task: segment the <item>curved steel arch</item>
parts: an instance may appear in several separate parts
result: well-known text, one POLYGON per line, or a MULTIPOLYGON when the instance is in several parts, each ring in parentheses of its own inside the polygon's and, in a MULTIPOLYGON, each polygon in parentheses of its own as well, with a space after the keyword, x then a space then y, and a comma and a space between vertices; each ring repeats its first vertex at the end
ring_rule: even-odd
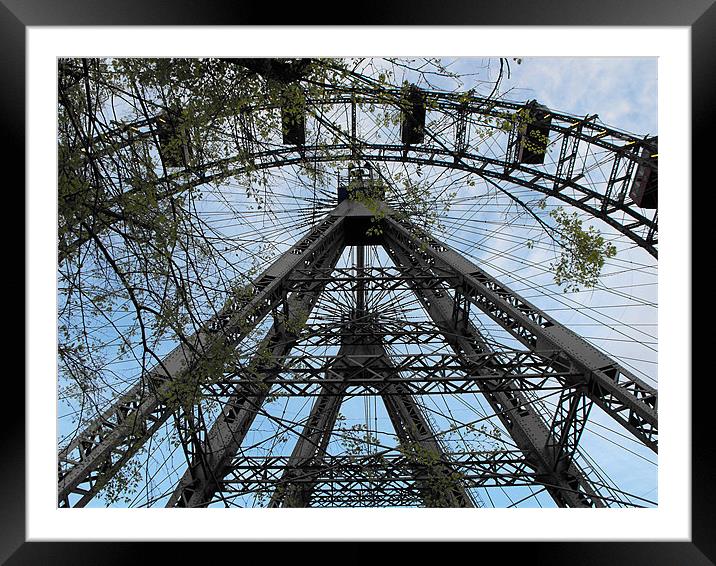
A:
MULTIPOLYGON (((549 109, 549 114, 552 120, 549 129, 554 132, 568 135, 612 152, 619 152, 629 148, 627 159, 654 168, 655 164, 632 151, 634 144, 638 147, 651 147, 651 142, 647 139, 598 122, 599 116, 594 114, 583 117, 565 112, 549 109)), ((503 118, 511 116, 525 108, 525 103, 481 97, 464 93, 455 93, 433 90, 424 90, 429 110, 438 111, 456 117, 459 112, 466 118, 477 115, 493 118, 503 118)), ((308 97, 307 104, 316 107, 323 105, 386 104, 400 108, 402 91, 396 88, 383 88, 379 91, 372 89, 344 89, 336 87, 337 96, 320 99, 308 97)))
MULTIPOLYGON (((648 218, 620 199, 611 198, 573 180, 562 179, 546 172, 523 166, 516 166, 509 170, 504 169, 504 162, 482 156, 469 154, 456 161, 450 152, 432 147, 410 147, 407 151, 403 146, 391 144, 361 144, 360 159, 377 162, 403 162, 448 168, 473 173, 486 178, 499 180, 532 189, 547 196, 552 196, 592 215, 608 224, 648 251, 654 258, 658 257, 657 242, 657 220, 648 218), (579 198, 573 197, 563 191, 568 188, 579 193, 579 198), (612 215, 616 212, 622 212, 629 217, 621 220, 612 215)), ((257 154, 255 158, 271 158, 250 165, 229 170, 232 176, 255 170, 277 168, 309 162, 326 162, 353 159, 350 144, 336 144, 332 146, 311 147, 307 146, 300 153, 294 147, 257 154), (332 154, 320 153, 333 150, 337 152, 332 154), (317 153, 308 157, 311 152, 317 153)), ((188 186, 194 186, 220 179, 224 173, 202 177, 188 186)), ((504 192, 509 193, 509 188, 501 187, 504 192)))
MULTIPOLYGON (((243 155, 251 166, 230 170, 230 174, 239 174, 251 169, 266 169, 304 162, 362 159, 377 161, 408 162, 460 170, 532 189, 576 207, 606 222, 657 258, 657 216, 650 218, 626 198, 627 185, 632 179, 636 165, 654 169, 655 161, 643 159, 642 148, 652 148, 651 142, 597 123, 597 115, 580 118, 565 113, 551 112, 550 132, 561 136, 552 143, 560 143, 560 155, 553 171, 544 166, 534 168, 518 162, 508 146, 503 160, 469 151, 456 143, 450 147, 429 131, 430 142, 417 145, 383 144, 361 141, 353 132, 349 135, 337 128, 333 131, 347 140, 342 144, 321 144, 297 147, 285 146, 243 155), (603 194, 581 181, 585 175, 573 173, 578 154, 577 147, 580 142, 608 152, 603 164, 610 172, 603 194), (565 193, 570 188, 578 195, 573 197, 565 193), (624 219, 613 218, 614 213, 623 213, 624 219), (301 157, 291 159, 291 153, 301 157)), ((524 104, 473 97, 468 99, 453 93, 426 91, 431 110, 442 112, 454 120, 469 120, 473 114, 496 119, 520 110, 524 104)), ((384 89, 380 92, 352 89, 333 97, 306 101, 313 107, 341 104, 351 106, 382 103, 399 107, 401 89, 384 89)), ((227 165, 235 160, 221 160, 221 165, 227 165)), ((210 163, 205 166, 210 170, 214 165, 210 163)))
MULTIPOLYGON (((159 185, 185 179, 188 172, 197 178, 166 191, 164 197, 179 194, 183 191, 213 181, 219 182, 228 176, 304 163, 356 160, 387 162, 403 162, 447 168, 476 174, 484 178, 527 188, 575 207, 606 223, 658 259, 658 237, 657 210, 652 217, 627 198, 628 186, 639 167, 656 171, 656 161, 643 158, 644 150, 655 151, 654 142, 597 123, 597 114, 582 118, 551 110, 549 132, 558 136, 551 144, 560 148, 557 162, 546 165, 530 166, 520 162, 514 155, 515 124, 510 131, 503 158, 480 155, 456 138, 452 146, 428 130, 429 141, 416 145, 365 142, 357 137, 354 118, 352 130, 347 133, 314 112, 314 117, 346 141, 339 143, 292 146, 274 143, 269 149, 254 149, 258 142, 249 143, 249 150, 232 157, 215 160, 158 178, 155 182, 159 185), (579 152, 606 151, 606 155, 597 165, 602 166, 606 181, 603 192, 585 182, 588 171, 575 172, 579 152)), ((519 112, 525 104, 437 91, 425 91, 429 110, 442 113, 454 123, 469 123, 471 116, 499 119, 519 112)), ((307 100, 308 108, 319 109, 325 106, 348 105, 354 117, 356 108, 362 104, 400 106, 401 89, 335 89, 332 96, 307 100)), ((139 141, 152 139, 152 131, 131 133, 140 126, 152 126, 145 118, 132 124, 125 124, 93 141, 108 144, 108 154, 139 141), (112 137, 126 135, 119 144, 112 137)), ((60 252, 60 261, 84 243, 87 237, 80 237, 60 252)), ((278 106, 256 106, 255 111, 276 110, 278 106)), ((499 186, 500 190, 515 199, 507 186, 499 186)), ((114 222, 108 209, 106 224, 114 222)), ((122 194, 114 203, 120 205, 122 194)))
MULTIPOLYGON (((611 152, 624 153, 624 158, 651 168, 656 168, 655 163, 642 157, 636 150, 643 147, 652 148, 653 144, 647 138, 622 131, 597 121, 599 116, 595 114, 583 117, 568 113, 550 109, 549 113, 552 120, 549 127, 550 131, 562 135, 566 135, 611 152)), ((454 93, 432 90, 424 90, 430 109, 455 117, 459 114, 467 120, 473 115, 483 116, 495 119, 513 115, 525 107, 525 103, 480 97, 466 93, 454 93)), ((307 106, 317 108, 323 106, 345 105, 350 106, 365 104, 379 105, 383 104, 400 108, 401 90, 396 88, 368 89, 349 89, 338 87, 330 87, 335 95, 322 98, 306 98, 307 106)), ((93 138, 91 143, 107 142, 114 143, 112 137, 127 134, 126 143, 131 143, 141 137, 132 134, 140 127, 151 125, 153 119, 143 118, 132 122, 122 123, 115 122, 116 128, 93 138)), ((279 110, 281 106, 273 104, 262 104, 253 107, 253 111, 279 110)), ((117 149, 122 146, 114 145, 111 149, 117 149)))

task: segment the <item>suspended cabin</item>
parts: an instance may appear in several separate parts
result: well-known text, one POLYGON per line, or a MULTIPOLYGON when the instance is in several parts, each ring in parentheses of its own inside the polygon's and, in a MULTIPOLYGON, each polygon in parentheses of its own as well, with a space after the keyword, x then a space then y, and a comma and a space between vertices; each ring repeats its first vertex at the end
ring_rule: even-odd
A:
POLYGON ((305 96, 301 89, 296 85, 290 85, 284 90, 281 107, 281 117, 283 137, 283 144, 289 145, 304 146, 306 139, 305 110, 305 96))
POLYGON ((638 206, 645 209, 657 209, 658 185, 658 136, 645 140, 640 156, 645 161, 638 164, 629 195, 633 202, 638 206))
POLYGON ((539 104, 534 100, 527 103, 524 108, 521 119, 518 123, 517 143, 517 162, 527 164, 543 164, 549 141, 549 133, 552 119, 550 111, 546 106, 539 104))
POLYGON ((401 101, 401 140, 404 145, 410 145, 421 144, 424 140, 426 111, 426 105, 425 94, 416 85, 410 85, 403 97, 401 101))
POLYGON ((166 168, 185 168, 189 166, 192 160, 192 156, 191 141, 188 128, 185 127, 184 120, 181 110, 175 109, 173 110, 166 110, 157 116, 155 122, 156 131, 159 142, 159 149, 161 157, 166 168))

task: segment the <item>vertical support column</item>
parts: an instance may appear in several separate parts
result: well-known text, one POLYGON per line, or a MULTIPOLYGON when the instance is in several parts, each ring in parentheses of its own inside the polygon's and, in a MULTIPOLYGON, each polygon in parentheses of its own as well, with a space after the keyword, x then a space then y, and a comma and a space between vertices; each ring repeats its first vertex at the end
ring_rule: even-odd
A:
POLYGON ((360 320, 366 315, 366 300, 367 299, 365 281, 365 246, 361 245, 356 246, 356 312, 356 318, 360 320))
POLYGON ((578 121, 562 134, 562 139, 556 170, 554 176, 555 177, 552 189, 556 194, 567 186, 567 184, 573 182, 573 176, 574 168, 579 152, 579 144, 584 123, 583 121, 578 121))
POLYGON ((466 103, 462 103, 456 110, 455 127, 455 136, 453 158, 453 163, 458 163, 464 155, 468 147, 469 142, 468 129, 468 109, 466 103))
POLYGON ((358 159, 357 136, 357 107, 355 96, 351 97, 351 158, 354 162, 358 159))

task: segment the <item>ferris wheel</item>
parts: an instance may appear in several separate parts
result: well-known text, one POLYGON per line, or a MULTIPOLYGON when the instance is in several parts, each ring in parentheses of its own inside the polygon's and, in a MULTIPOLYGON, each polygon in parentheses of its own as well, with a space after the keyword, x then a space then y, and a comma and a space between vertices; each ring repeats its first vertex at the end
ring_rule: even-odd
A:
POLYGON ((189 507, 521 507, 653 507, 658 446, 656 332, 658 136, 633 134, 603 123, 595 113, 577 117, 534 99, 515 101, 473 90, 441 89, 419 81, 396 84, 372 68, 338 67, 324 60, 219 59, 199 61, 122 62, 75 60, 60 61, 60 166, 62 215, 59 240, 60 336, 79 346, 61 351, 58 504, 63 507, 106 505, 189 507), (159 70, 171 75, 160 89, 151 75, 159 70), (231 89, 249 84, 255 97, 231 89))

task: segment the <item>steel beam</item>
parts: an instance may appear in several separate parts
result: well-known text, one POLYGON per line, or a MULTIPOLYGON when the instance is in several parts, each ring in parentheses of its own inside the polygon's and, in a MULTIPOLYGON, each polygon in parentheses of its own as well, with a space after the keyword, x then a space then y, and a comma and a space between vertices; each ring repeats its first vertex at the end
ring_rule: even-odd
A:
POLYGON ((580 438, 586 424, 592 403, 585 394, 585 387, 571 389, 565 388, 561 392, 550 428, 550 433, 547 448, 552 451, 553 466, 554 470, 561 470, 568 466, 577 450, 580 438))
POLYGON ((287 463, 282 476, 277 482, 276 487, 269 503, 269 507, 309 507, 316 474, 307 474, 306 468, 310 465, 319 469, 326 452, 338 415, 343 399, 343 395, 320 395, 313 405, 308 419, 287 463))
POLYGON ((400 448, 412 463, 416 483, 426 507, 455 507, 470 508, 476 506, 467 491, 460 475, 453 467, 442 445, 413 396, 403 384, 396 382, 389 388, 380 394, 400 442, 400 448))
POLYGON ((449 271, 459 277, 463 295, 518 340, 531 349, 539 352, 556 351, 562 353, 562 362, 580 376, 573 381, 574 386, 586 385, 586 394, 613 418, 656 453, 658 444, 657 391, 576 334, 546 314, 445 244, 433 238, 406 220, 398 221, 393 218, 385 218, 385 238, 390 248, 396 248, 421 267, 426 265, 449 271))
MULTIPOLYGON (((242 374, 231 384, 234 391, 209 431, 193 462, 185 472, 166 506, 171 507, 199 507, 208 505, 212 500, 226 471, 227 464, 239 449, 244 438, 274 385, 270 378, 277 377, 299 337, 295 329, 308 318, 326 284, 319 280, 311 283, 300 293, 295 293, 289 297, 287 318, 274 325, 260 345, 258 352, 249 365, 253 374, 249 380, 242 374)), ((342 247, 336 247, 331 254, 327 254, 321 262, 321 267, 336 265, 342 247)))
POLYGON ((85 506, 107 482, 179 408, 175 402, 177 387, 200 376, 192 375, 192 370, 205 354, 216 347, 227 348, 234 347, 277 305, 286 303, 286 280, 297 267, 324 266, 323 261, 326 257, 334 257, 342 247, 342 216, 329 216, 319 224, 268 268, 242 296, 232 297, 220 312, 202 328, 178 346, 124 395, 92 422, 59 453, 58 490, 59 506, 85 506))
MULTIPOLYGON (((375 507, 409 505, 425 506, 424 489, 420 488, 431 481, 425 469, 416 469, 414 460, 407 455, 386 450, 375 454, 361 455, 322 455, 320 462, 307 461, 300 465, 295 461, 292 468, 291 485, 297 489, 310 487, 310 503, 312 507, 363 506, 375 507)), ((453 453, 445 454, 445 459, 466 488, 486 488, 532 486, 536 484, 535 473, 529 466, 520 450, 498 450, 475 454, 453 453)), ((284 477, 290 458, 281 456, 263 457, 238 457, 232 463, 230 471, 222 481, 221 490, 227 500, 263 492, 278 484, 284 477)))
MULTIPOLYGON (((493 158, 477 154, 466 154, 456 163, 452 149, 428 144, 411 147, 409 155, 405 155, 403 146, 393 144, 361 143, 361 159, 372 162, 397 162, 439 167, 473 173, 497 181, 504 181, 507 186, 518 185, 555 198, 600 219, 630 239, 654 257, 658 257, 656 239, 645 234, 657 232, 657 214, 650 218, 634 205, 626 201, 621 202, 608 197, 587 184, 581 183, 582 174, 566 179, 544 170, 513 163, 506 171, 504 159, 493 158), (570 195, 573 190, 576 196, 570 195)), ((252 169, 270 169, 301 164, 305 158, 290 147, 269 151, 259 152, 253 156, 252 169)), ((304 151, 315 162, 347 161, 351 159, 351 143, 336 143, 331 145, 305 146, 304 151)), ((207 174, 198 184, 221 178, 221 174, 207 174)), ((232 174, 239 174, 247 168, 239 166, 231 170, 232 174)))
MULTIPOLYGON (((180 185, 159 195, 161 199, 186 191, 195 186, 225 179, 227 174, 237 175, 248 170, 276 168, 301 163, 308 157, 313 161, 353 161, 359 156, 361 160, 407 162, 467 171, 492 179, 529 188, 555 198, 597 217, 631 239, 654 257, 658 256, 656 236, 658 216, 647 217, 639 207, 623 198, 623 192, 613 190, 618 182, 620 187, 629 179, 616 179, 613 174, 624 160, 628 161, 625 174, 628 178, 636 164, 654 169, 657 164, 642 158, 639 151, 647 142, 641 138, 597 123, 596 116, 581 118, 551 110, 550 132, 562 138, 560 153, 554 168, 532 167, 517 163, 509 153, 511 146, 508 139, 507 155, 491 157, 466 151, 461 131, 476 119, 503 120, 524 108, 523 104, 500 101, 486 101, 477 97, 457 98, 450 94, 435 92, 429 93, 431 108, 457 121, 456 140, 444 144, 428 143, 411 147, 411 154, 407 156, 402 145, 378 143, 357 140, 354 125, 356 104, 385 104, 387 95, 397 107, 401 98, 400 90, 383 89, 382 94, 368 90, 336 88, 333 94, 321 99, 307 99, 308 107, 341 104, 351 111, 351 132, 347 133, 334 126, 331 130, 338 135, 339 143, 310 146, 277 148, 262 151, 242 152, 239 157, 219 159, 202 165, 196 179, 188 183, 183 181, 184 172, 170 175, 156 180, 157 186, 180 181, 180 185), (598 164, 612 171, 603 193, 585 181, 583 173, 574 174, 574 166, 578 156, 578 143, 587 148, 581 153, 609 155, 598 164)), ((72 253, 90 238, 80 234, 67 253, 72 253)), ((122 128, 115 130, 115 135, 121 136, 122 128)), ((118 220, 108 217, 107 224, 118 220)))
MULTIPOLYGON (((537 472, 537 481, 543 484, 558 505, 564 507, 604 507, 598 493, 574 462, 570 462, 566 469, 556 470, 554 454, 547 446, 551 439, 549 428, 524 394, 517 391, 505 391, 500 379, 493 382, 486 380, 483 384, 482 393, 518 447, 523 451, 528 462, 537 472)), ((430 317, 443 332, 446 342, 465 359, 468 368, 470 359, 477 358, 489 348, 474 325, 466 318, 457 323, 453 315, 456 308, 455 302, 447 293, 421 288, 416 285, 415 292, 430 317)), ((425 265, 425 258, 415 254, 415 246, 420 249, 419 241, 409 234, 400 240, 396 239, 391 232, 385 231, 385 248, 395 263, 405 267, 425 265)))
MULTIPOLYGON (((396 383, 402 384, 409 394, 453 394, 479 392, 479 382, 486 380, 504 380, 510 376, 509 391, 533 391, 562 390, 568 386, 567 379, 573 375, 569 372, 556 369, 556 356, 551 357, 522 351, 493 352, 472 360, 468 369, 457 354, 407 354, 390 357, 395 369, 389 374, 384 372, 372 374, 361 381, 349 381, 344 374, 332 370, 331 361, 348 357, 345 351, 334 357, 294 354, 281 358, 287 367, 281 374, 267 376, 262 382, 273 387, 276 395, 289 396, 344 395, 347 389, 350 395, 373 395, 382 393, 396 383)), ((246 382, 239 373, 206 385, 201 393, 205 396, 226 397, 246 382)), ((370 360, 365 358, 364 363, 369 364, 370 360)))
MULTIPOLYGON (((393 381, 390 385, 382 389, 380 394, 404 451, 412 463, 416 485, 425 505, 431 507, 474 507, 472 500, 452 470, 442 448, 424 415, 408 390, 397 381, 393 381)), ((320 471, 343 396, 323 394, 315 402, 306 425, 291 455, 284 475, 279 482, 270 506, 306 507, 311 504, 313 491, 318 480, 319 471, 306 478, 306 467, 312 467, 320 471)), ((395 369, 382 345, 354 343, 343 344, 336 363, 331 369, 332 373, 343 375, 344 392, 347 384, 376 381, 372 376, 384 376, 395 373, 395 369)))
POLYGON ((521 451, 520 465, 533 483, 543 484, 560 507, 602 507, 605 501, 573 459, 593 401, 656 451, 656 391, 453 250, 406 221, 398 221, 388 215, 383 221, 382 242, 397 268, 379 270, 386 289, 397 289, 394 277, 414 292, 436 327, 389 328, 374 320, 360 324, 355 319, 333 332, 314 323, 305 334, 310 345, 341 344, 340 352, 329 365, 307 356, 289 357, 298 337, 289 327, 309 313, 329 283, 356 293, 358 320, 368 319, 365 283, 374 275, 359 252, 357 273, 352 277, 340 272, 332 283, 331 273, 344 245, 343 214, 363 214, 346 205, 334 211, 257 279, 252 288, 234 298, 196 333, 181 344, 60 453, 59 506, 84 506, 171 416, 194 410, 171 401, 176 386, 192 382, 200 394, 230 398, 206 435, 183 440, 191 459, 167 506, 207 506, 237 478, 240 445, 272 387, 280 386, 289 394, 308 394, 320 387, 319 396, 281 477, 272 477, 276 489, 270 506, 325 506, 353 492, 366 495, 358 473, 344 480, 326 468, 326 450, 343 397, 352 389, 381 395, 412 473, 410 485, 384 488, 402 502, 414 501, 417 494, 426 506, 474 507, 468 491, 460 473, 453 466, 413 397, 415 393, 480 391, 521 451), (216 345, 233 348, 272 310, 276 321, 258 350, 269 353, 255 366, 250 379, 242 373, 204 384, 193 369, 216 345), (528 348, 527 352, 491 350, 469 318, 471 304, 482 310, 528 348), (442 338, 456 355, 391 360, 384 345, 406 339, 419 340, 442 338), (544 421, 527 392, 551 386, 562 393, 550 423, 544 421), (346 489, 336 500, 324 484, 331 478, 346 489), (291 358, 290 377, 282 376, 284 364, 291 358), (453 373, 458 369, 463 373, 462 386, 453 373), (401 379, 400 372, 411 372, 411 378, 401 379))

